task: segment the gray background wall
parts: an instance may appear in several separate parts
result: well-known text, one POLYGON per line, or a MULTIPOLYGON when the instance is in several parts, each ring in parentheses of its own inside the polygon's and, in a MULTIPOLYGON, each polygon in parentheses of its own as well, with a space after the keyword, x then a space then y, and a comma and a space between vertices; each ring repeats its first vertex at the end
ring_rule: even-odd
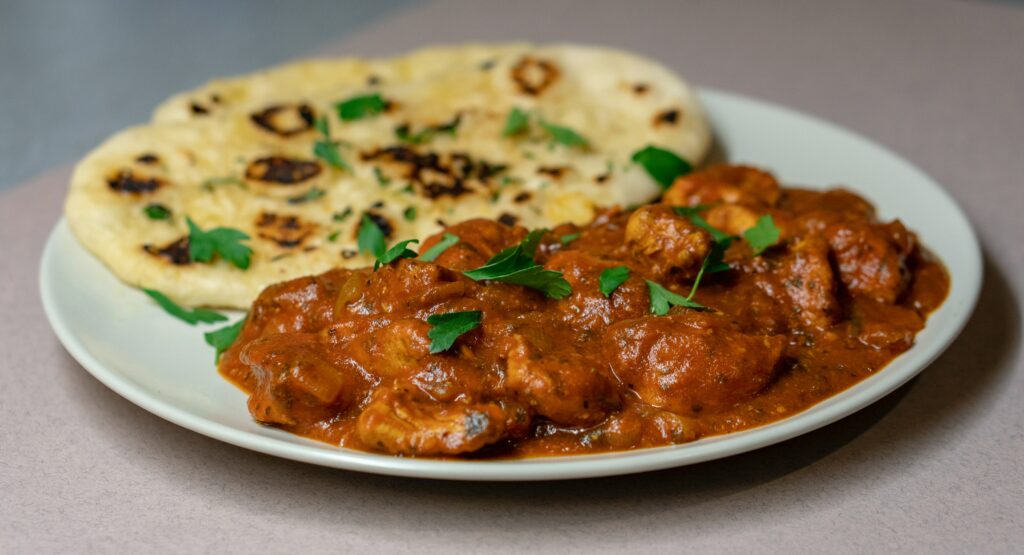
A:
POLYGON ((66 0, 24 1, 0 0, 0 189, 8 188, 43 170, 79 158, 108 135, 120 128, 146 120, 155 104, 171 94, 202 83, 213 77, 253 70, 311 52, 325 42, 362 26, 409 0, 376 0, 369 2, 353 0, 227 1, 181 0, 168 1, 66 0))

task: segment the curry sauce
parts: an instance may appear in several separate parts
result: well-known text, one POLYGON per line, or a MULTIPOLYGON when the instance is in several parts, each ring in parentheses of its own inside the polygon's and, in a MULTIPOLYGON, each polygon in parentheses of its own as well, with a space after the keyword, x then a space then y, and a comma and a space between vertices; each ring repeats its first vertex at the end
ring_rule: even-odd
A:
MULTIPOLYGON (((546 270, 559 272, 572 290, 560 299, 521 285, 469 278, 466 274, 527 237, 527 230, 490 220, 470 220, 445 229, 460 239, 430 262, 405 257, 375 269, 339 269, 270 286, 256 300, 238 339, 220 360, 220 373, 249 393, 249 411, 258 422, 344 447, 407 456, 517 457, 590 453, 676 444, 762 425, 795 414, 877 372, 912 345, 928 314, 943 302, 949 288, 947 272, 899 221, 879 222, 870 203, 844 189, 819 192, 780 186, 771 174, 746 166, 720 166, 679 178, 657 203, 630 210, 608 208, 586 226, 563 225, 544 233, 532 257, 546 270), (449 350, 432 353, 430 315, 479 310, 479 326, 459 336, 449 350), (777 226, 778 241, 762 251, 740 237, 766 216, 777 226), (659 313, 653 300, 658 287, 694 302, 659 313), (606 270, 625 267, 629 276, 609 292, 601 277, 606 270), (725 246, 718 272, 704 273, 715 246, 725 246)), ((424 242, 422 253, 442 240, 440 233, 424 242)))

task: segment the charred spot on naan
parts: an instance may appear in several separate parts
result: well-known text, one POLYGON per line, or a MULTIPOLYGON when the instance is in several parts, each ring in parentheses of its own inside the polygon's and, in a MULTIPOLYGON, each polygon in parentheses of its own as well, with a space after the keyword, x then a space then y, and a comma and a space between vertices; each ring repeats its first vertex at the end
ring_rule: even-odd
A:
POLYGON ((497 220, 498 222, 507 226, 512 227, 518 223, 519 219, 516 215, 506 212, 504 212, 498 216, 497 220))
POLYGON ((121 169, 115 174, 107 178, 108 185, 114 192, 127 195, 139 195, 152 193, 166 184, 166 182, 160 178, 140 175, 130 169, 121 169))
POLYGON ((558 67, 553 61, 524 55, 511 69, 512 80, 516 83, 521 93, 537 97, 559 79, 561 73, 558 67))
POLYGON ((300 104, 278 104, 272 105, 251 114, 250 118, 256 126, 264 130, 282 137, 290 137, 312 129, 315 118, 315 113, 309 105, 302 103, 300 104))
POLYGON ((135 162, 146 165, 155 165, 160 163, 160 159, 158 155, 150 152, 146 152, 139 155, 135 158, 135 162))
POLYGON ((299 246, 316 231, 318 225, 303 220, 299 217, 294 215, 285 215, 268 212, 262 212, 255 223, 258 237, 274 242, 281 248, 291 249, 299 246))
POLYGON ((207 104, 194 100, 190 102, 189 106, 191 114, 195 116, 205 116, 210 114, 211 110, 210 105, 219 105, 221 102, 221 98, 219 94, 214 92, 209 95, 207 104))
MULTIPOLYGON (((368 210, 363 213, 368 217, 379 227, 385 238, 389 239, 394 235, 395 227, 391 220, 385 216, 373 210, 368 210)), ((357 224, 354 228, 354 233, 353 237, 358 238, 359 227, 357 224)))
POLYGON ((174 265, 186 265, 192 262, 188 237, 184 236, 168 244, 161 247, 149 244, 143 245, 143 250, 150 254, 161 258, 174 265))
POLYGON ((559 180, 572 169, 568 166, 543 166, 537 168, 536 173, 550 177, 555 180, 559 180))
POLYGON ((474 188, 488 189, 493 178, 506 170, 507 166, 473 158, 466 153, 456 152, 439 154, 434 152, 421 153, 405 145, 398 145, 362 153, 361 157, 365 161, 378 161, 389 166, 397 166, 400 177, 419 189, 426 198, 434 199, 444 196, 458 197, 464 194, 472 192, 474 188))
POLYGON ((311 160, 298 159, 281 156, 260 157, 250 162, 246 168, 245 177, 251 180, 280 185, 294 185, 299 184, 315 177, 321 173, 322 169, 318 162, 311 160))
POLYGON ((680 122, 682 115, 681 109, 671 108, 655 114, 653 121, 653 125, 656 127, 662 125, 676 125, 680 122))

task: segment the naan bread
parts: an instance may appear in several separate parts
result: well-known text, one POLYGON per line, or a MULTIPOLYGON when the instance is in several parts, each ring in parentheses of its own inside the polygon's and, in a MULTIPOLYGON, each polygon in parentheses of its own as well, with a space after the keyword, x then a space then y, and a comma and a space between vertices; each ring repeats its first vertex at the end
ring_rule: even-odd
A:
POLYGON ((673 151, 696 164, 706 155, 710 140, 708 126, 695 95, 680 78, 658 64, 627 53, 583 46, 475 45, 430 49, 389 60, 309 60, 209 84, 171 98, 156 109, 152 123, 119 132, 88 155, 75 169, 65 210, 68 221, 79 240, 127 283, 159 290, 181 304, 245 308, 267 284, 340 266, 363 266, 373 261, 357 251, 356 236, 361 215, 368 212, 388 234, 388 245, 405 238, 423 238, 447 224, 475 217, 498 218, 533 228, 590 221, 596 206, 642 204, 658 195, 659 188, 643 169, 629 162, 632 154, 650 143, 673 151), (243 271, 218 258, 208 264, 188 260, 186 215, 204 229, 222 226, 246 231, 253 254, 250 267, 243 271), (375 92, 388 103, 384 113, 352 121, 340 121, 335 103, 375 92), (314 143, 321 137, 312 122, 323 115, 328 117, 332 137, 351 170, 335 169, 313 155, 314 143), (573 130, 587 140, 588 148, 553 143, 539 120, 573 130), (527 134, 507 138, 501 134, 512 107, 532 113, 527 134), (429 127, 446 128, 416 145, 400 140, 395 129, 406 124, 411 135, 429 127), (172 217, 154 221, 144 211, 151 204, 168 208, 172 217))

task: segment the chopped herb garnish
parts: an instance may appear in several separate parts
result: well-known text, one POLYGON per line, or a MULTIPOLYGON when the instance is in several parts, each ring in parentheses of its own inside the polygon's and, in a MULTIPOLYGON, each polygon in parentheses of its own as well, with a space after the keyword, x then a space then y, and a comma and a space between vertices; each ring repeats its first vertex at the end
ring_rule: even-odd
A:
POLYGON ((417 217, 417 208, 414 206, 408 206, 403 212, 403 216, 405 220, 410 221, 415 221, 417 217))
POLYGON ((432 326, 427 336, 432 340, 430 347, 430 353, 435 354, 447 351, 454 343, 458 337, 476 328, 480 325, 482 317, 482 311, 476 311, 454 312, 430 315, 426 322, 432 326))
POLYGON ((336 241, 340 234, 340 230, 336 230, 332 232, 327 236, 327 240, 332 243, 336 241))
POLYGON ((365 95, 353 97, 335 104, 339 118, 344 121, 351 121, 377 115, 383 112, 387 109, 387 102, 378 94, 365 95))
POLYGON ((730 236, 715 242, 702 264, 701 269, 694 283, 694 287, 699 284, 700 278, 703 272, 710 273, 716 273, 729 270, 731 268, 724 261, 724 255, 735 238, 730 236))
POLYGON ((212 192, 216 186, 223 185, 236 185, 244 189, 248 188, 245 182, 237 177, 229 176, 224 176, 222 177, 212 177, 207 179, 202 182, 201 187, 204 191, 212 192))
MULTIPOLYGON (((706 310, 706 307, 694 301, 690 298, 681 296, 666 289, 660 285, 650 280, 645 280, 648 286, 649 291, 651 312, 656 315, 661 316, 667 314, 671 306, 680 306, 700 310, 706 310)), ((695 287, 690 293, 691 297, 695 289, 695 287)))
POLYGON ((206 342, 216 349, 215 362, 219 362, 221 355, 234 343, 245 323, 246 319, 244 318, 235 323, 203 334, 206 342))
POLYGON ((378 183, 381 187, 385 187, 390 184, 391 180, 385 176, 379 167, 374 166, 373 170, 378 183))
POLYGON ((250 265, 252 249, 240 242, 249 239, 249 235, 237 229, 220 227, 205 231, 201 230, 190 218, 186 218, 189 231, 189 251, 191 260, 199 262, 211 262, 215 254, 219 254, 222 258, 240 269, 247 269, 250 265))
POLYGON ((633 154, 632 158, 633 162, 640 164, 655 181, 664 189, 669 188, 677 177, 684 175, 692 171, 692 166, 689 162, 670 151, 649 145, 633 154))
POLYGON ((326 195, 326 192, 322 189, 315 187, 308 190, 306 193, 299 195, 287 198, 287 202, 290 204, 302 204, 316 200, 326 195))
POLYGON ((172 213, 165 205, 153 203, 148 205, 144 208, 144 212, 147 216, 149 218, 153 220, 166 220, 171 218, 172 213))
POLYGON ((349 164, 342 158, 338 148, 340 141, 332 141, 330 137, 329 123, 326 116, 322 116, 316 120, 314 126, 323 137, 315 142, 313 152, 315 157, 323 160, 336 169, 351 170, 349 164))
POLYGON ((630 277, 630 269, 625 266, 615 266, 617 267, 608 268, 602 271, 599 278, 599 282, 600 290, 605 297, 610 297, 613 292, 630 277))
POLYGON ((712 237, 715 242, 721 242, 727 239, 732 239, 733 237, 710 225, 699 213, 705 211, 711 206, 702 204, 694 206, 677 206, 673 208, 676 213, 689 219, 695 225, 708 232, 712 237))
POLYGON ((730 268, 723 260, 725 252, 735 238, 730 236, 726 237, 715 242, 704 259, 691 287, 689 294, 685 297, 676 294, 651 281, 647 281, 650 294, 652 314, 663 315, 667 313, 670 306, 679 306, 699 310, 709 310, 708 307, 694 301, 692 301, 704 275, 729 270, 730 268))
POLYGON ((191 325, 194 325, 201 322, 206 323, 210 323, 224 321, 229 318, 217 312, 201 308, 189 309, 180 306, 158 291, 150 289, 143 289, 143 291, 155 301, 169 314, 191 325))
POLYGON ((553 124, 541 119, 538 124, 550 134, 553 143, 559 144, 570 147, 588 148, 588 143, 586 139, 570 128, 553 124))
POLYGON ((460 238, 454 234, 446 232, 438 242, 420 255, 420 260, 427 262, 432 262, 445 251, 459 242, 460 238))
POLYGON ((332 217, 333 221, 338 222, 343 222, 349 218, 353 213, 352 207, 347 207, 341 212, 333 213, 332 217))
POLYGON ((359 251, 373 256, 378 260, 386 253, 386 245, 384 232, 380 228, 369 215, 364 213, 360 225, 357 238, 357 243, 359 251))
POLYGON ((577 232, 578 233, 573 233, 564 235, 559 238, 560 243, 564 246, 568 245, 579 238, 581 234, 577 232))
POLYGON ((396 136, 400 141, 412 144, 423 144, 433 139, 436 135, 443 134, 447 134, 454 137, 457 129, 461 121, 461 114, 457 114, 450 122, 444 124, 429 126, 416 133, 411 133, 411 128, 409 124, 403 124, 396 127, 395 132, 396 136))
POLYGON ((772 217, 769 213, 758 219, 754 226, 743 232, 743 236, 753 250, 755 256, 759 255, 766 249, 777 244, 780 237, 780 229, 775 225, 772 217))
POLYGON ((530 232, 520 244, 503 250, 493 257, 482 267, 463 273, 475 281, 491 280, 520 285, 538 290, 553 299, 561 299, 571 294, 571 286, 564 278, 562 272, 547 269, 536 263, 533 255, 542 236, 548 230, 540 229, 530 232))
POLYGON ((406 194, 414 194, 415 190, 412 184, 410 183, 404 187, 399 191, 406 194))
POLYGON ((528 129, 529 123, 529 113, 514 106, 508 113, 502 133, 502 137, 510 137, 524 132, 528 129))
POLYGON ((406 258, 415 258, 417 253, 406 247, 410 244, 419 242, 415 239, 411 239, 398 242, 389 249, 385 251, 383 255, 379 257, 374 266, 375 271, 382 265, 386 265, 399 259, 406 258))

